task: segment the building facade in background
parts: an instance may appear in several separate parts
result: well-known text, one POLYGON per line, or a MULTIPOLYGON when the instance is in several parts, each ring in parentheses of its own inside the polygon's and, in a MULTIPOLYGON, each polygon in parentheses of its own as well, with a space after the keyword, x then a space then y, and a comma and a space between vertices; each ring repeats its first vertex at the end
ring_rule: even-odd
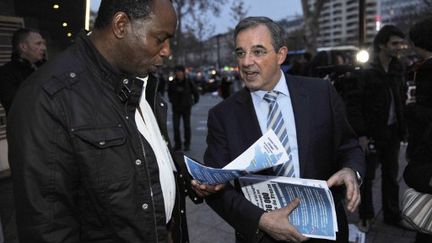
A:
MULTIPOLYGON (((342 45, 357 45, 359 41, 359 0, 330 0, 325 3, 322 9, 319 19, 320 27, 320 31, 318 39, 318 46, 323 47, 330 47, 342 45)), ((377 20, 379 20, 379 0, 365 0, 365 20, 366 30, 365 43, 371 43, 377 31, 377 20)), ((309 0, 312 4, 315 0, 309 0)))
POLYGON ((394 24, 402 16, 410 15, 414 15, 420 12, 424 9, 425 5, 423 0, 381 0, 381 4, 380 9, 381 7, 382 24, 394 24))

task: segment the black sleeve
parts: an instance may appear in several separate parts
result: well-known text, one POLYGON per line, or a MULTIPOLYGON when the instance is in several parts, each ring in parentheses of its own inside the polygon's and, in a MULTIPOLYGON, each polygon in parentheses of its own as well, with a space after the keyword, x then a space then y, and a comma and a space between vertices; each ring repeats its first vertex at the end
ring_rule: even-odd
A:
POLYGON ((432 126, 429 126, 429 129, 427 129, 427 133, 424 138, 419 144, 415 151, 412 153, 411 158, 404 172, 404 177, 405 181, 408 186, 413 188, 418 191, 426 193, 432 194, 432 126))
POLYGON ((190 80, 189 81, 191 88, 192 93, 194 98, 194 102, 195 104, 199 102, 199 98, 200 98, 198 89, 194 81, 190 80))
POLYGON ((9 146, 9 156, 13 178, 18 235, 20 243, 53 243, 62 242, 66 243, 79 242, 79 234, 80 228, 77 210, 76 200, 78 196, 79 172, 78 164, 75 159, 69 131, 64 121, 60 101, 51 98, 37 87, 25 87, 23 91, 17 94, 8 122, 7 130, 9 146))
POLYGON ((365 109, 365 79, 368 78, 364 75, 359 75, 356 80, 356 84, 353 88, 347 95, 345 101, 347 118, 351 126, 355 132, 359 137, 367 135, 367 127, 365 115, 364 111, 365 109))

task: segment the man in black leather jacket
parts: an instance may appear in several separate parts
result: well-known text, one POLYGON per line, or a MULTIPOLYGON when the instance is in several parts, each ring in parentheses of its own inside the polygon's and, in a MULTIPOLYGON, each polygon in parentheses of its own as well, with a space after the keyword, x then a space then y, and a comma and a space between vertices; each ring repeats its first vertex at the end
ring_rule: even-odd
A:
MULTIPOLYGON (((404 171, 404 178, 407 185, 412 188, 420 192, 432 194, 432 44, 431 40, 432 36, 432 17, 428 17, 411 27, 409 34, 411 40, 417 53, 421 59, 416 66, 414 78, 416 86, 416 91, 415 102, 409 104, 406 108, 407 125, 409 133, 407 150, 408 164, 404 171)), ((432 235, 420 232, 417 232, 415 243, 428 242, 432 242, 432 235)))
POLYGON ((74 45, 58 56, 56 60, 48 63, 23 84, 10 111, 7 130, 17 212, 17 222, 20 243, 83 242, 117 243, 122 242, 188 242, 185 214, 185 193, 191 192, 189 179, 183 163, 170 153, 166 125, 166 104, 156 95, 157 82, 147 74, 162 64, 163 58, 170 55, 169 39, 173 36, 176 26, 176 17, 172 3, 168 0, 147 1, 141 0, 102 0, 94 31, 88 35, 79 36, 74 45))
POLYGON ((24 80, 37 69, 39 63, 43 63, 46 56, 46 46, 45 41, 37 30, 22 28, 15 31, 12 40, 12 51, 11 60, 0 68, 0 102, 5 109, 6 113, 8 113, 14 97, 19 87, 24 80))

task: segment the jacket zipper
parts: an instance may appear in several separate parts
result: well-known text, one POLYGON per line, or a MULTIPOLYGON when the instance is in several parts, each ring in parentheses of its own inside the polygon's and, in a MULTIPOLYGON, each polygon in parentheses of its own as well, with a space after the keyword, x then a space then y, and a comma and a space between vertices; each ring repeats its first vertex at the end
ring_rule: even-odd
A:
POLYGON ((144 157, 142 158, 144 159, 143 163, 145 164, 146 168, 146 172, 148 179, 148 185, 150 189, 152 205, 153 215, 154 225, 156 240, 156 242, 159 242, 158 237, 156 218, 155 205, 153 196, 153 192, 151 184, 151 182, 148 165, 146 160, 145 151, 143 143, 140 132, 138 130, 138 136, 139 138, 142 151, 144 157))
MULTIPOLYGON (((146 159, 146 154, 144 145, 142 139, 141 134, 138 129, 136 123, 135 125, 136 131, 140 142, 143 159, 142 163, 144 163, 146 167, 146 172, 148 180, 148 185, 150 189, 152 206, 153 214, 154 226, 156 241, 156 243, 159 242, 158 236, 157 225, 156 215, 155 208, 154 209, 155 205, 153 195, 153 189, 152 189, 150 176, 149 169, 146 159)), ((128 100, 125 104, 126 112, 126 116, 128 116, 127 107, 128 100)), ((154 99, 154 104, 156 104, 156 99, 154 99)), ((139 104, 138 103, 138 107, 137 110, 139 108, 139 104)), ((134 117, 132 118, 128 118, 130 119, 134 119, 134 117)), ((144 117, 141 118, 144 119, 144 117)))

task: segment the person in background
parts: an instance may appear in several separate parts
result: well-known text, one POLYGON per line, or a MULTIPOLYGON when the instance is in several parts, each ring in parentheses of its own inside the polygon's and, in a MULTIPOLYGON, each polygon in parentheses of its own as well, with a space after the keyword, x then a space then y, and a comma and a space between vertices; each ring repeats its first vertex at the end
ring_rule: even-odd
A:
MULTIPOLYGON (((415 102, 407 105, 405 113, 409 132, 407 154, 408 164, 404 171, 404 179, 408 186, 420 192, 432 194, 432 38, 432 18, 430 17, 415 24, 410 30, 409 37, 414 45, 414 48, 422 60, 418 64, 414 74, 416 87, 416 93, 415 102)), ((432 242, 432 235, 418 232, 416 236, 416 243, 428 242, 432 242)))
POLYGON ((23 81, 41 65, 45 62, 46 52, 46 43, 39 32, 34 29, 20 28, 13 34, 12 41, 12 53, 11 60, 0 68, 0 101, 5 109, 6 113, 8 113, 16 92, 23 81))
POLYGON ((346 99, 346 106, 349 122, 359 137, 359 142, 366 154, 367 168, 366 176, 361 190, 362 194, 362 200, 359 210, 360 221, 358 225, 362 231, 368 232, 370 225, 370 221, 375 215, 372 197, 372 182, 374 178, 377 162, 381 163, 382 179, 382 203, 384 222, 389 225, 400 226, 399 183, 397 179, 399 170, 399 156, 400 142, 404 140, 406 135, 403 110, 405 103, 405 69, 398 59, 401 53, 405 36, 403 32, 393 25, 386 25, 380 29, 373 41, 374 51, 374 60, 362 71, 356 91, 351 93, 346 99))
POLYGON ((222 76, 220 88, 220 96, 224 99, 228 98, 232 93, 232 86, 233 82, 232 81, 230 76, 229 78, 229 74, 225 73, 222 76))
POLYGON ((168 96, 170 101, 172 105, 173 119, 174 137, 174 150, 182 150, 182 142, 180 130, 180 119, 182 119, 183 123, 184 140, 183 145, 184 151, 190 151, 191 133, 191 120, 190 122, 192 106, 199 101, 199 92, 194 82, 186 77, 185 70, 184 66, 175 66, 175 77, 173 81, 169 82, 168 87, 168 96))
POLYGON ((421 59, 416 63, 413 76, 416 88, 415 93, 415 102, 411 103, 406 106, 406 118, 409 132, 407 152, 407 159, 409 160, 414 151, 420 144, 425 132, 432 121, 432 115, 431 111, 432 105, 432 42, 429 38, 432 34, 432 27, 427 25, 431 23, 431 18, 428 18, 416 24, 410 29, 409 37, 414 45, 414 49, 421 59))
POLYGON ((308 75, 309 65, 312 59, 312 57, 311 53, 307 52, 305 52, 300 58, 299 60, 293 60, 293 63, 288 73, 292 75, 306 76, 308 75))
POLYGON ((165 95, 167 80, 166 76, 165 75, 162 67, 159 67, 157 71, 156 70, 155 75, 158 80, 158 85, 157 90, 161 97, 164 97, 165 95))
MULTIPOLYGON (((290 155, 292 159, 282 166, 266 171, 269 175, 276 175, 325 180, 332 191, 335 201, 338 226, 337 242, 348 242, 348 227, 344 204, 344 198, 351 213, 355 210, 360 201, 359 181, 364 170, 364 156, 355 135, 346 120, 342 102, 329 82, 325 80, 286 75, 281 71, 281 65, 284 61, 288 52, 283 29, 272 20, 266 17, 249 17, 240 21, 235 29, 235 54, 245 87, 211 109, 208 116, 207 148, 204 157, 205 165, 213 167, 221 168, 241 154, 267 131, 267 121, 276 119, 268 118, 270 108, 281 111, 276 113, 282 129, 274 129, 290 155), (275 108, 277 103, 280 109, 275 108)), ((287 219, 292 210, 300 203, 298 199, 288 203, 287 207, 268 212, 254 205, 244 197, 237 181, 234 186, 227 182, 225 189, 206 198, 206 202, 235 229, 237 242, 255 242, 304 241, 308 239, 300 234, 287 219)), ((204 190, 208 185, 194 183, 193 186, 204 190)))
MULTIPOLYGON (((15 95, 22 82, 43 64, 46 62, 46 43, 38 30, 25 28, 20 28, 13 33, 12 40, 12 51, 11 60, 0 68, 0 102, 5 110, 6 114, 8 114, 15 95)), ((14 202, 12 193, 8 194, 9 190, 0 192, 4 198, 12 198, 6 202, 8 202, 8 210, 0 210, 0 215, 5 235, 5 242, 12 242, 16 236, 16 230, 14 202)))
POLYGON ((154 72, 171 52, 169 42, 175 32, 177 20, 171 0, 102 0, 98 12, 93 31, 88 34, 83 33, 78 36, 74 44, 38 71, 23 83, 11 107, 7 130, 10 160, 16 206, 19 243, 54 243, 91 242, 106 243, 129 242, 137 243, 156 242, 189 242, 185 209, 185 194, 189 193, 193 201, 198 199, 190 188, 191 182, 181 156, 171 152, 166 125, 167 104, 157 94, 157 79, 148 73, 154 72))

